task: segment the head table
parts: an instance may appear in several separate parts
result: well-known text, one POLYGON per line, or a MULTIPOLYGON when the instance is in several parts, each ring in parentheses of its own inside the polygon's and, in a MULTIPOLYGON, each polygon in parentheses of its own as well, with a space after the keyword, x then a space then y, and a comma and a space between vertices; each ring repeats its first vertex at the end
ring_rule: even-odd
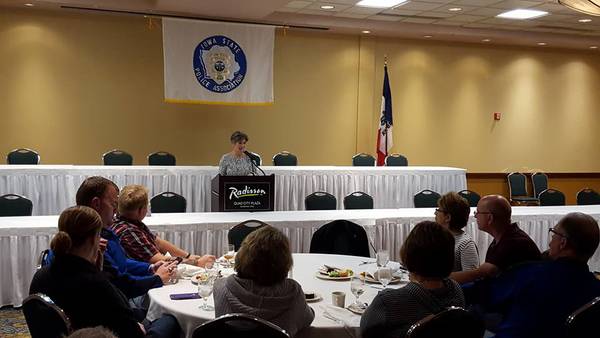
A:
MULTIPOLYGON (((331 294, 335 291, 345 292, 345 302, 347 307, 355 299, 350 290, 350 280, 326 280, 318 279, 315 275, 319 267, 325 264, 343 268, 350 268, 357 274, 362 271, 367 271, 375 269, 374 259, 370 258, 351 256, 319 254, 297 254, 293 254, 294 264, 290 277, 297 281, 302 287, 304 291, 312 291, 322 296, 322 300, 309 304, 315 312, 315 319, 310 327, 298 333, 295 337, 359 337, 360 316, 353 313, 346 309, 333 307, 331 294), (340 321, 335 321, 324 316, 324 310, 340 321), (359 265, 365 261, 374 263, 359 265)), ((177 293, 186 293, 197 292, 197 286, 191 283, 190 279, 180 280, 175 284, 149 290, 150 305, 147 319, 154 320, 164 313, 173 314, 178 320, 186 337, 191 337, 193 331, 198 325, 215 318, 214 311, 205 311, 198 308, 202 303, 202 299, 182 300, 171 300, 169 295, 177 293)), ((370 304, 382 285, 365 283, 364 292, 359 299, 370 304)), ((399 284, 389 285, 388 288, 397 288, 403 286, 404 282, 399 284)), ((212 295, 209 299, 209 304, 214 305, 212 295)))

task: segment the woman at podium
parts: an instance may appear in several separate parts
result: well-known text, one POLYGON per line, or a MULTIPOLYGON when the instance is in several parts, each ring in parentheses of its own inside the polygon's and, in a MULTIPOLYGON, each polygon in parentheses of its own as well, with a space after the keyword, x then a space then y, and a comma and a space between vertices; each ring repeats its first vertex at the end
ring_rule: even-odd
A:
POLYGON ((233 148, 231 152, 223 155, 219 164, 219 174, 226 176, 240 176, 255 175, 256 173, 255 168, 250 158, 246 153, 246 144, 248 140, 248 136, 244 133, 240 131, 236 131, 229 137, 233 148))

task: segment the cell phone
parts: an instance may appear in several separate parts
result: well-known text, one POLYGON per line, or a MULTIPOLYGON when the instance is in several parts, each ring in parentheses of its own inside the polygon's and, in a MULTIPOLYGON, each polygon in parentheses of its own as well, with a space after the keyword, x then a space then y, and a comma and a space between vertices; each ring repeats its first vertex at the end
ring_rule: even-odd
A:
POLYGON ((179 300, 194 299, 198 299, 201 297, 197 294, 199 293, 183 293, 179 294, 171 294, 170 297, 171 300, 179 300))
POLYGON ((176 264, 180 264, 183 260, 183 258, 181 257, 175 257, 175 258, 174 260, 178 263, 176 264))

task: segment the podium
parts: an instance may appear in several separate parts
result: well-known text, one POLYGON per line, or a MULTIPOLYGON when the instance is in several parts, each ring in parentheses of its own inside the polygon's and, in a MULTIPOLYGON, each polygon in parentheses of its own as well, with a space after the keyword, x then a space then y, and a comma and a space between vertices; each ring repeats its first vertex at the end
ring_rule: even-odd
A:
POLYGON ((274 211, 274 194, 275 190, 274 179, 274 174, 267 176, 227 176, 217 175, 211 181, 211 212, 266 211, 274 211))

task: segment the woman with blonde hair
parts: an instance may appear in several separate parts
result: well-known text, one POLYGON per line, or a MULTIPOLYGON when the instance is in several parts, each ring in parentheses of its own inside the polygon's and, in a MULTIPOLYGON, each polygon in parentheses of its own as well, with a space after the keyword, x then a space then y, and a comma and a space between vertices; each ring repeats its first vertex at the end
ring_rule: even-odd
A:
POLYGON ((51 265, 45 267, 36 272, 30 287, 30 294, 43 293, 50 297, 58 306, 62 308, 71 320, 74 329, 97 326, 104 326, 120 337, 144 337, 147 329, 148 336, 159 337, 169 337, 179 333, 179 326, 173 316, 164 316, 146 327, 137 322, 126 298, 107 278, 97 267, 98 256, 103 254, 99 251, 100 234, 103 224, 99 215, 94 209, 84 206, 76 206, 64 210, 59 217, 58 226, 59 231, 51 241, 51 248, 55 254, 55 258, 51 265))

